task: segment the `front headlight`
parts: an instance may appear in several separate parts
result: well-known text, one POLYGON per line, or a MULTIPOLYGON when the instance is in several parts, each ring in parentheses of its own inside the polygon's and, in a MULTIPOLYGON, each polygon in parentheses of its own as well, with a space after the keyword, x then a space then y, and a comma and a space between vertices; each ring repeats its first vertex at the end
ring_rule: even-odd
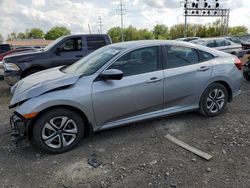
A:
POLYGON ((5 63, 3 64, 4 66, 4 70, 11 71, 17 71, 21 69, 15 64, 13 63, 5 63))

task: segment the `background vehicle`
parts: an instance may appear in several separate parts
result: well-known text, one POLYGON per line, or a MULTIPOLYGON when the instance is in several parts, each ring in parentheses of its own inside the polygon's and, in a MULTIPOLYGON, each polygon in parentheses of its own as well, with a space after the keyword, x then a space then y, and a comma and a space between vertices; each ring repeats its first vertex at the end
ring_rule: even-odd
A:
POLYGON ((188 42, 195 40, 200 39, 200 37, 187 37, 185 38, 179 38, 175 40, 179 41, 183 41, 188 42))
POLYGON ((250 39, 249 39, 245 41, 242 41, 241 43, 242 47, 245 51, 246 50, 250 49, 250 39))
POLYGON ((10 55, 16 53, 26 52, 39 51, 37 49, 33 48, 29 47, 31 48, 23 48, 13 49, 8 51, 1 54, 0 55, 0 61, 2 61, 5 56, 10 55))
POLYGON ((235 43, 240 44, 241 44, 241 38, 238 36, 228 36, 223 38, 226 39, 235 43))
POLYGON ((1 54, 10 50, 11 50, 11 46, 8 44, 0 44, 0 54, 1 54))
MULTIPOLYGON (((250 56, 248 56, 248 60, 244 65, 243 72, 244 78, 248 81, 250 81, 250 56)), ((247 53, 250 54, 250 51, 247 53)))
POLYGON ((237 55, 238 52, 242 50, 242 46, 229 40, 222 38, 204 38, 200 39, 191 41, 192 43, 197 44, 198 44, 212 48, 214 48, 221 51, 226 52, 230 54, 237 55))
POLYGON ((244 66, 243 72, 244 78, 248 81, 250 81, 250 61, 248 61, 244 66))
POLYGON ((238 58, 229 54, 201 46, 175 41, 134 41, 109 45, 94 52, 70 66, 53 68, 30 76, 17 83, 12 89, 13 96, 10 103, 11 108, 17 107, 11 120, 15 138, 25 135, 32 139, 39 148, 52 153, 58 153, 67 151, 73 148, 83 136, 93 131, 98 131, 139 121, 187 111, 199 111, 203 116, 211 117, 219 115, 224 109, 227 103, 239 94, 243 76, 241 70, 241 63, 238 58))
POLYGON ((4 58, 4 78, 6 82, 10 85, 14 85, 17 81, 27 76, 40 71, 50 68, 63 65, 70 65, 85 56, 89 54, 95 50, 106 45, 111 44, 111 40, 108 35, 98 34, 93 34, 91 35, 75 35, 65 36, 58 39, 53 42, 45 48, 40 51, 32 52, 33 53, 18 54, 4 58))
POLYGON ((26 52, 37 51, 35 48, 31 48, 30 46, 29 48, 25 47, 27 48, 23 48, 13 49, 8 51, 1 54, 0 55, 0 78, 3 78, 4 71, 3 70, 3 59, 5 56, 17 53, 21 53, 22 51, 22 53, 26 52))

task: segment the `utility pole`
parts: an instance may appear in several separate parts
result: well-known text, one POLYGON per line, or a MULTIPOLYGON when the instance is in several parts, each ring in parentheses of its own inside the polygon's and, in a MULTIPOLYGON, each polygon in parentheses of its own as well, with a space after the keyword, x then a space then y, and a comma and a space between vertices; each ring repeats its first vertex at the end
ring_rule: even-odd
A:
POLYGON ((98 19, 99 27, 100 34, 102 34, 102 30, 103 24, 101 15, 98 19))
POLYGON ((125 8, 125 4, 123 4, 122 0, 120 0, 120 4, 118 6, 118 15, 120 15, 121 23, 121 33, 122 43, 124 40, 124 32, 123 34, 124 27, 123 20, 124 22, 123 17, 125 14, 126 9, 125 8))
POLYGON ((89 34, 91 34, 90 24, 88 24, 89 34))
POLYGON ((185 0, 185 10, 184 14, 185 18, 185 28, 184 35, 185 39, 187 36, 187 26, 188 28, 187 21, 187 16, 186 12, 187 14, 188 0, 185 0))

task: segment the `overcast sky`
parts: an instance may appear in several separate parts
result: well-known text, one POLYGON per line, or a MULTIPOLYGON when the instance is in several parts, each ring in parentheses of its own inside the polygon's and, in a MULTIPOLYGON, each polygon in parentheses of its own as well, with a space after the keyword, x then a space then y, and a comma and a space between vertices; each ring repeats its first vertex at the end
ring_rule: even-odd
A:
MULTIPOLYGON (((98 17, 102 16, 103 22, 103 32, 106 32, 110 28, 116 26, 120 26, 120 19, 117 14, 117 10, 119 1, 115 0, 35 0, 0 0, 0 34, 5 36, 12 31, 19 32, 23 32, 26 28, 41 27, 45 32, 50 28, 58 25, 67 27, 74 33, 88 33, 88 24, 90 25, 92 33, 98 33, 98 17)), ((164 24, 168 26, 184 22, 183 13, 183 9, 180 5, 180 0, 123 0, 126 7, 126 14, 124 18, 124 25, 127 26, 132 25, 138 28, 145 28, 152 29, 155 24, 164 24)), ((230 26, 241 25, 246 25, 250 30, 250 5, 249 0, 219 0, 222 6, 221 8, 231 8, 230 21, 230 26)), ((188 21, 194 23, 206 23, 214 21, 214 18, 189 18, 188 21)), ((209 1, 214 2, 214 0, 209 1)))

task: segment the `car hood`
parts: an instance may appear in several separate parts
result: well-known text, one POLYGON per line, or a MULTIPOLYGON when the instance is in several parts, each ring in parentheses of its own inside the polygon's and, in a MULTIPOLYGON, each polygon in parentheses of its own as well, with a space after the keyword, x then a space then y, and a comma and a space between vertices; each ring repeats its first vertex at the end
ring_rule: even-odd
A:
POLYGON ((64 73, 59 70, 63 67, 57 67, 55 68, 54 68, 39 72, 29 76, 21 80, 17 83, 11 88, 11 93, 13 94, 12 98, 10 102, 10 108, 14 107, 17 104, 26 100, 36 97, 52 90, 67 86, 69 86, 75 84, 78 80, 80 76, 81 75, 72 75, 64 73))
POLYGON ((37 58, 45 54, 47 52, 43 51, 26 51, 28 52, 23 52, 10 54, 4 57, 5 62, 8 63, 8 62, 13 63, 13 62, 16 63, 30 61, 35 57, 37 58))

